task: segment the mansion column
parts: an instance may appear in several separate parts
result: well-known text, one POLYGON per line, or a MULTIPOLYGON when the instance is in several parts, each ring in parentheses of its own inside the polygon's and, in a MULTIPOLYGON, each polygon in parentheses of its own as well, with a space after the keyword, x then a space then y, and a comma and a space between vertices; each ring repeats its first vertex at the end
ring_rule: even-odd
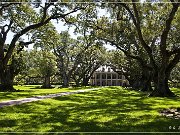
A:
POLYGON ((94 85, 97 86, 97 82, 96 78, 97 76, 95 72, 94 75, 94 85))
POLYGON ((100 73, 100 86, 102 86, 102 73, 100 73))
POLYGON ((118 74, 116 72, 116 86, 118 86, 118 74))
POLYGON ((106 81, 105 79, 106 84, 105 84, 107 87, 107 73, 105 73, 106 77, 106 81))
POLYGON ((111 74, 111 87, 112 85, 112 72, 111 74))

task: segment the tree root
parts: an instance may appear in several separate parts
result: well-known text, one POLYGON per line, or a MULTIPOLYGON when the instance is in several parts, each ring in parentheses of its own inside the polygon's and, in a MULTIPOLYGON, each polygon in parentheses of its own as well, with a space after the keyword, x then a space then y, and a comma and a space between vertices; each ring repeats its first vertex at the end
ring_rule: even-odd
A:
POLYGON ((150 93, 149 97, 177 97, 173 92, 169 90, 168 92, 163 93, 157 90, 155 90, 151 93, 150 93))

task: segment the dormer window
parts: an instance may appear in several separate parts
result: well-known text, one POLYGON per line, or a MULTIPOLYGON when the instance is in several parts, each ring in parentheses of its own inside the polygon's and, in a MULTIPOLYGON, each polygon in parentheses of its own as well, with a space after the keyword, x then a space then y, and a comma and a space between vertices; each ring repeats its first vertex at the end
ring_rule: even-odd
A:
POLYGON ((108 68, 108 72, 111 72, 111 68, 108 68))
POLYGON ((102 71, 103 72, 105 72, 105 68, 103 66, 102 71))

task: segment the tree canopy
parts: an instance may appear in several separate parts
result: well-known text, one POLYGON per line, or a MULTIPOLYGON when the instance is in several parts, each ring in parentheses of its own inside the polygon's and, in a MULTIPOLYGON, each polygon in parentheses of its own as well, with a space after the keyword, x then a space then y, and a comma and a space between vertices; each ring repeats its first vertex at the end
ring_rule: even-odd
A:
MULTIPOLYGON (((63 81, 63 86, 68 86, 71 79, 75 81, 77 86, 81 82, 85 86, 95 70, 101 65, 105 63, 111 65, 115 71, 126 76, 133 88, 145 91, 152 91, 151 96, 174 96, 174 94, 169 88, 169 81, 175 80, 179 80, 175 73, 179 70, 180 52, 180 39, 179 35, 180 27, 179 23, 180 19, 180 0, 170 0, 166 2, 155 2, 149 1, 143 2, 134 0, 122 1, 107 1, 102 0, 98 2, 89 1, 85 2, 79 1, 74 2, 58 1, 41 2, 37 0, 30 2, 23 0, 24 3, 16 2, 12 4, 10 0, 6 0, 6 3, 0 2, 0 11, 2 15, 0 19, 0 70, 1 90, 13 90, 13 79, 18 73, 12 72, 13 61, 17 61, 23 63, 19 56, 25 47, 30 44, 34 44, 34 48, 39 49, 39 59, 37 63, 41 68, 43 76, 50 77, 55 71, 55 65, 57 66, 59 75, 63 81), (72 38, 68 30, 61 30, 62 23, 70 28, 74 27, 74 34, 78 34, 76 38, 72 38), (117 50, 107 52, 103 45, 108 44, 116 47, 117 50), (14 34, 9 44, 7 44, 7 39, 9 32, 14 34), (57 24, 55 28, 52 20, 56 20, 57 24), (101 16, 100 10, 106 14, 101 16), (24 38, 24 36, 29 39, 27 42, 24 38), (61 28, 58 32, 56 27, 61 28)), ((51 80, 46 78, 45 80, 51 80)))

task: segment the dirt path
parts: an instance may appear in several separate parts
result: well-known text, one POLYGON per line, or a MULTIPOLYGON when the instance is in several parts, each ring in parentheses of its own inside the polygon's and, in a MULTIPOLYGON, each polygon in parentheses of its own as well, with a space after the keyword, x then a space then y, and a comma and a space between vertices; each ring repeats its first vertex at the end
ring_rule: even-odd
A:
POLYGON ((8 106, 17 105, 30 102, 41 100, 49 98, 59 97, 62 96, 75 94, 89 91, 101 89, 99 88, 93 88, 91 89, 79 90, 72 92, 64 92, 60 93, 52 94, 41 96, 37 96, 29 98, 26 98, 14 100, 4 101, 0 102, 0 108, 5 107, 3 106, 8 106))

